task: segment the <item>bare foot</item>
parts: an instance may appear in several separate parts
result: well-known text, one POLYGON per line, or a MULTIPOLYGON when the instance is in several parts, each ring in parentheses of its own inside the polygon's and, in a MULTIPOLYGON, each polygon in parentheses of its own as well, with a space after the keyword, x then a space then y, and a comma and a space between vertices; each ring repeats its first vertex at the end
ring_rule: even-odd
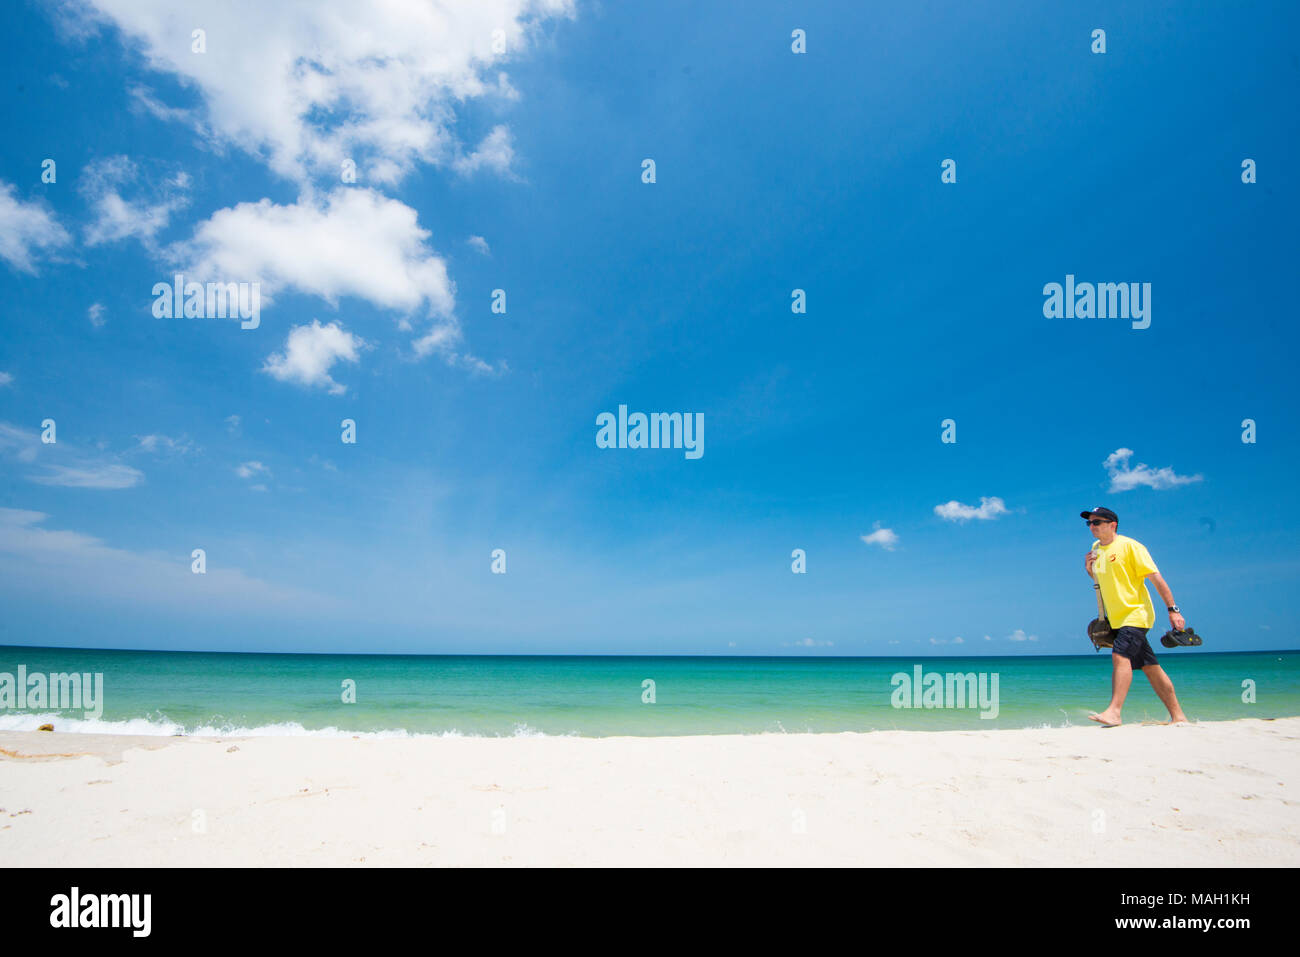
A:
POLYGON ((1171 719, 1168 723, 1171 725, 1188 724, 1189 722, 1185 715, 1180 712, 1176 717, 1171 715, 1171 719))
POLYGON ((1089 715, 1090 720, 1098 723, 1105 727, 1113 727, 1118 726, 1122 723, 1119 714, 1109 709, 1103 712, 1089 715))

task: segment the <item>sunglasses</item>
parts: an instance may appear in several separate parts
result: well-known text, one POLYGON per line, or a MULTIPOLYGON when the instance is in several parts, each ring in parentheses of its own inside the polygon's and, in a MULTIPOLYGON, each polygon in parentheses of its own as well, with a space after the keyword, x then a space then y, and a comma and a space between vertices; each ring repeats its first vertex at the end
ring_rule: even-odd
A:
POLYGON ((1109 523, 1109 520, 1097 519, 1093 519, 1089 520, 1085 520, 1085 524, 1092 526, 1097 526, 1109 523))

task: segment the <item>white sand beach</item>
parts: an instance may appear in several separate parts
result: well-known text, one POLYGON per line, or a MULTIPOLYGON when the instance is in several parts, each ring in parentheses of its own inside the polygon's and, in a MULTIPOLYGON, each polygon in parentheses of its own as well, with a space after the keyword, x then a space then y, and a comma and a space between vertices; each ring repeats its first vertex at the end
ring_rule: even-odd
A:
POLYGON ((176 738, 29 732, 0 732, 0 861, 9 866, 268 866, 824 865, 1300 866, 1300 717, 1170 726, 1149 725, 971 732, 895 732, 651 738, 176 738))

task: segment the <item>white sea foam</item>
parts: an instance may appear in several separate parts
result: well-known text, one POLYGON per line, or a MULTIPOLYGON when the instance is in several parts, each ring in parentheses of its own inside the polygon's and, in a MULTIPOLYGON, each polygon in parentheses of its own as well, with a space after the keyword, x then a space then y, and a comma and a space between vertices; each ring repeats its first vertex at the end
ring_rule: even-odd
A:
POLYGON ((207 723, 190 728, 161 715, 114 720, 75 718, 55 713, 0 713, 0 731, 36 731, 44 724, 53 724, 58 732, 156 736, 239 737, 297 737, 377 739, 491 737, 576 737, 580 734, 574 730, 563 734, 550 734, 534 728, 523 722, 517 722, 510 734, 465 733, 457 729, 435 732, 412 732, 401 728, 370 731, 342 729, 333 726, 309 730, 296 721, 281 722, 251 727, 229 723, 207 723))
MULTIPOLYGON (((442 732, 413 733, 403 729, 388 729, 376 731, 360 731, 329 727, 318 729, 307 729, 297 722, 283 722, 249 727, 231 724, 204 724, 192 729, 164 717, 150 718, 140 717, 121 720, 86 719, 74 718, 52 713, 0 713, 0 731, 37 731, 42 724, 53 724, 57 732, 157 736, 238 737, 305 737, 378 739, 431 737, 440 738, 468 736, 455 729, 442 732)), ((543 732, 527 729, 523 736, 545 736, 543 732)), ((523 726, 516 726, 515 736, 520 736, 523 726)))

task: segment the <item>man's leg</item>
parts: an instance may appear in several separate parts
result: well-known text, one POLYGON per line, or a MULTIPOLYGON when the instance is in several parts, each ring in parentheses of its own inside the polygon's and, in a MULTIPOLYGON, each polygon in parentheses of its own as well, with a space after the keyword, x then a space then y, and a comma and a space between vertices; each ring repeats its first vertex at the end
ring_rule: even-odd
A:
MULTIPOLYGON (((1128 658, 1118 653, 1112 652, 1112 699, 1107 709, 1099 714, 1090 715, 1090 719, 1106 726, 1113 726, 1121 724, 1121 710, 1132 681, 1132 665, 1128 658)), ((1170 689, 1172 694, 1172 683, 1170 689)))
POLYGON ((1185 723, 1187 720, 1176 698, 1173 682, 1159 665, 1148 665, 1142 669, 1160 699, 1169 711, 1171 723, 1185 723))

